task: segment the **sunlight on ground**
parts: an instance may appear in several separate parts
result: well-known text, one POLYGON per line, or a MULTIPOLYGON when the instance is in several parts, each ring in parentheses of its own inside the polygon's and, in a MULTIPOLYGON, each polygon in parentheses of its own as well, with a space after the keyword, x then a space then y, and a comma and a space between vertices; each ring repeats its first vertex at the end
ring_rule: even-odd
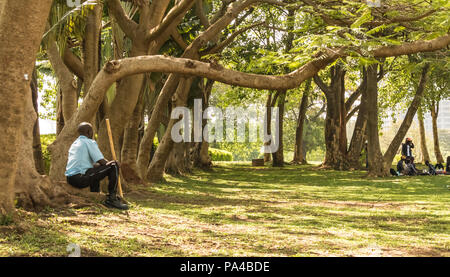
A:
POLYGON ((30 212, 18 211, 24 220, 16 226, 0 226, 0 256, 65 256, 67 244, 72 243, 80 244, 82 256, 450 256, 450 215, 449 210, 450 190, 446 189, 450 182, 450 176, 436 176, 368 179, 362 171, 346 172, 319 170, 313 166, 287 166, 281 169, 269 167, 251 167, 249 163, 218 163, 210 172, 197 171, 191 176, 166 176, 166 181, 129 194, 126 198, 133 204, 129 213, 94 207, 79 209, 47 210, 37 215, 30 212))

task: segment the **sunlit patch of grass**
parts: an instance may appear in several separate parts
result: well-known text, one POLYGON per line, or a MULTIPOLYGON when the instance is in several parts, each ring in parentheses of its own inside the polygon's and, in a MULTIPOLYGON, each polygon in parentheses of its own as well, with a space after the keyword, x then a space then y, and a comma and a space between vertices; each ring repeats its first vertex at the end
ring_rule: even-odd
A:
POLYGON ((446 186, 450 184, 450 176, 385 178, 367 178, 364 171, 343 172, 328 170, 320 170, 310 165, 294 166, 290 165, 283 168, 263 167, 252 167, 247 163, 220 163, 210 171, 196 171, 190 176, 166 176, 166 181, 147 187, 141 187, 141 197, 126 197, 133 207, 128 213, 102 208, 51 210, 38 214, 24 212, 23 221, 32 227, 16 232, 14 227, 8 226, 0 230, 0 256, 65 256, 68 243, 80 244, 82 256, 450 256, 450 218, 449 207, 450 193, 446 186))

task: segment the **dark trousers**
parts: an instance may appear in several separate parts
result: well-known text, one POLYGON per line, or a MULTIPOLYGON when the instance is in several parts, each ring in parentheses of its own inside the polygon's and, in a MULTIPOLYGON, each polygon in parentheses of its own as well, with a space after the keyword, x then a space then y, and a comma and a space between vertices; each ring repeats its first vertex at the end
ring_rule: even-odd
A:
POLYGON ((100 192, 100 181, 105 178, 108 177, 109 182, 108 186, 108 190, 109 194, 116 194, 117 190, 117 184, 119 176, 119 169, 117 163, 112 163, 108 165, 103 165, 96 167, 88 169, 84 174, 79 174, 67 177, 67 182, 71 185, 77 188, 85 188, 89 186, 91 192, 100 192))

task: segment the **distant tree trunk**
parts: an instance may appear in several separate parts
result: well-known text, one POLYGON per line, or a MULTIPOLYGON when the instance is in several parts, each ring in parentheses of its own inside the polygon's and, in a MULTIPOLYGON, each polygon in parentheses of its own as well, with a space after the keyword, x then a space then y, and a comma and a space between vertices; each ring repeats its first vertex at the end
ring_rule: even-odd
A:
POLYGON ((59 95, 60 99, 58 107, 61 109, 61 113, 63 117, 62 122, 67 122, 73 115, 76 112, 78 104, 78 98, 77 87, 76 82, 73 75, 64 63, 60 55, 56 42, 51 42, 47 50, 47 54, 49 58, 51 64, 57 78, 58 78, 60 91, 59 95))
POLYGON ((424 125, 424 118, 423 111, 421 107, 419 107, 418 114, 419 129, 420 135, 420 141, 422 157, 422 163, 425 163, 425 161, 430 161, 430 157, 426 142, 426 133, 424 125))
POLYGON ((418 108, 421 104, 423 96, 427 81, 427 75, 429 68, 429 63, 423 69, 420 77, 419 84, 417 88, 416 93, 410 106, 400 127, 385 153, 384 156, 385 168, 387 172, 390 169, 395 156, 397 152, 412 123, 418 108))
MULTIPOLYGON (((52 1, 48 0, 38 1, 32 1, 2 0, 2 11, 0 18, 0 102, 2 129, 0 139, 0 216, 11 215, 14 211, 14 186, 18 169, 18 162, 22 162, 19 153, 23 140, 23 126, 25 113, 25 104, 28 100, 31 105, 30 83, 36 56, 45 26, 52 1)), ((30 164, 30 169, 34 170, 34 166, 30 164)), ((26 159, 30 160, 31 153, 26 159)))
POLYGON ((439 163, 444 163, 444 159, 441 152, 440 148, 438 130, 437 122, 439 111, 439 101, 432 101, 431 112, 432 123, 433 135, 434 149, 436 160, 439 163))
MULTIPOLYGON (((144 105, 143 101, 139 101, 134 109, 133 113, 129 121, 124 130, 124 134, 123 139, 121 153, 121 161, 122 175, 124 179, 128 182, 133 183, 141 183, 141 180, 137 173, 136 161, 137 157, 137 153, 139 145, 139 128, 143 119, 143 109, 144 105)), ((141 95, 138 97, 141 98, 145 90, 145 85, 141 89, 141 95)))
MULTIPOLYGON (((272 92, 268 92, 270 93, 267 95, 266 108, 266 112, 265 116, 266 120, 266 125, 264 126, 265 130, 264 132, 267 136, 266 142, 264 142, 264 146, 270 146, 271 142, 273 138, 272 133, 272 128, 271 124, 272 120, 272 107, 274 106, 279 95, 279 93, 276 93, 272 98, 272 92)), ((264 162, 270 162, 272 159, 272 153, 268 153, 264 152, 264 162)))
MULTIPOLYGON (((153 142, 156 133, 159 128, 167 110, 168 104, 170 98, 173 94, 176 89, 180 79, 176 74, 170 74, 165 83, 157 99, 150 117, 142 139, 140 143, 139 148, 137 162, 137 168, 139 176, 145 180, 150 161, 150 155, 149 155, 153 142)), ((161 142, 162 138, 158 141, 161 142)))
POLYGON ((306 114, 308 104, 308 100, 311 88, 312 79, 308 79, 305 85, 305 89, 303 93, 299 108, 299 113, 297 121, 296 133, 295 137, 294 156, 292 163, 299 164, 305 164, 307 163, 306 159, 304 155, 304 144, 303 133, 306 114))
MULTIPOLYGON (((349 148, 347 155, 347 158, 350 168, 360 169, 361 167, 360 157, 364 146, 365 139, 365 135, 367 128, 367 88, 363 88, 361 96, 360 106, 354 129, 349 148)), ((366 72, 364 68, 364 75, 367 83, 366 72)))
POLYGON ((341 66, 335 65, 330 69, 331 77, 331 81, 329 86, 325 85, 318 75, 314 76, 314 80, 326 96, 327 106, 325 125, 325 142, 326 150, 325 159, 323 163, 323 167, 329 167, 340 170, 348 169, 348 164, 346 158, 347 146, 346 134, 340 134, 346 130, 346 114, 344 105, 345 101, 345 82, 344 84, 345 71, 341 66))
POLYGON ((284 111, 286 95, 286 90, 282 91, 281 91, 279 95, 277 100, 279 123, 277 127, 279 129, 278 142, 278 149, 273 153, 272 154, 273 160, 273 164, 272 165, 276 167, 283 167, 284 165, 284 155, 283 150, 284 152, 283 143, 283 127, 284 111))
POLYGON ((45 169, 43 157, 42 150, 40 135, 39 121, 38 108, 38 91, 37 76, 36 67, 33 72, 31 84, 31 88, 33 104, 33 107, 36 114, 36 118, 35 123, 33 129, 33 155, 36 169, 39 174, 44 175, 45 173, 45 169))
MULTIPOLYGON (((266 119, 264 129, 265 127, 265 132, 263 133, 267 134, 268 138, 272 138, 271 131, 271 130, 272 106, 273 101, 272 98, 272 93, 270 92, 269 91, 266 103, 266 107, 265 116, 266 119)), ((265 151, 264 156, 264 162, 268 162, 271 161, 271 153, 266 153, 265 151)), ((268 146, 271 144, 271 139, 267 139, 267 141, 263 143, 265 144, 263 145, 268 146)), ((278 95, 274 96, 277 97, 277 96, 278 95)))
MULTIPOLYGON (((209 143, 205 139, 205 135, 202 135, 202 142, 195 143, 194 149, 193 160, 194 166, 198 168, 207 169, 211 168, 212 164, 211 158, 208 153, 209 143)), ((201 89, 202 87, 202 114, 207 107, 208 109, 209 104, 209 100, 213 86, 214 82, 215 81, 207 79, 207 83, 203 85, 203 80, 202 83, 201 89)), ((207 119, 202 119, 202 129, 204 133, 208 131, 204 129, 207 123, 207 119)))
MULTIPOLYGON (((156 182, 162 179, 168 158, 174 145, 171 135, 171 130, 175 123, 179 121, 179 119, 170 119, 163 138, 158 147, 147 171, 147 179, 151 182, 156 182)), ((187 102, 188 90, 189 92, 192 82, 192 78, 181 78, 174 96, 174 107, 180 107, 185 106, 187 102)), ((184 165, 180 164, 186 162, 181 160, 185 155, 184 148, 177 147, 172 157, 171 161, 167 164, 172 172, 185 172, 184 165), (179 163, 174 162, 179 159, 179 163)))
POLYGON ((368 150, 369 176, 376 177, 384 177, 389 175, 389 171, 387 171, 384 165, 383 154, 382 156, 381 149, 379 140, 378 119, 378 99, 377 76, 377 64, 368 65, 367 74, 367 108, 368 118, 367 116, 368 144, 367 146, 368 150))

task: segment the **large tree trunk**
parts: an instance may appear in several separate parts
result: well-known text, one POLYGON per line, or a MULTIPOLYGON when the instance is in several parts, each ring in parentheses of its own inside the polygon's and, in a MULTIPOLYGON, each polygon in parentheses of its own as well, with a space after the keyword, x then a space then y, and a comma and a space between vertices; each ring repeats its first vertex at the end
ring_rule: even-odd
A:
POLYGON ((439 163, 443 163, 445 162, 440 149, 439 139, 437 122, 439 111, 439 102, 437 102, 433 101, 431 108, 432 127, 433 131, 434 152, 435 153, 436 161, 439 163))
POLYGON ((137 162, 137 171, 139 176, 143 179, 145 179, 150 161, 150 152, 156 132, 159 128, 165 114, 164 114, 167 109, 168 102, 176 89, 179 82, 179 77, 174 74, 170 74, 163 87, 159 95, 155 104, 146 128, 142 139, 140 143, 139 148, 137 162))
POLYGON ((368 143, 367 147, 368 151, 369 173, 369 176, 376 177, 384 177, 389 175, 389 172, 384 165, 383 156, 381 150, 379 139, 378 120, 378 98, 377 75, 377 70, 378 64, 373 64, 368 67, 367 72, 367 111, 368 115, 367 117, 368 143))
POLYGON ((34 160, 29 158, 33 155, 33 130, 37 117, 32 102, 32 96, 29 90, 28 99, 25 100, 25 118, 23 128, 22 127, 23 140, 20 146, 19 156, 20 164, 16 174, 14 189, 17 205, 27 209, 39 210, 47 206, 54 207, 65 203, 70 200, 69 195, 63 188, 51 182, 48 176, 42 175, 37 171, 34 164, 34 160))
POLYGON ((325 94, 327 102, 327 109, 325 123, 325 142, 326 150, 325 159, 323 163, 323 167, 330 167, 339 170, 343 170, 348 168, 348 164, 346 159, 347 149, 347 143, 346 134, 341 134, 342 132, 346 132, 346 118, 347 114, 345 108, 345 82, 344 84, 345 71, 341 66, 337 65, 330 68, 331 82, 329 86, 325 85, 319 77, 315 75, 314 79, 317 84, 325 94))
POLYGON ((286 91, 281 91, 279 95, 277 100, 278 112, 278 126, 275 127, 279 129, 278 134, 278 138, 276 138, 278 141, 278 148, 272 155, 273 160, 272 165, 275 167, 283 167, 284 165, 284 158, 283 137, 283 129, 284 109, 285 105, 286 91))
POLYGON ((310 92, 312 79, 308 79, 306 83, 305 89, 303 93, 299 108, 299 113, 297 121, 296 133, 295 137, 294 156, 292 163, 297 164, 305 164, 307 163, 306 159, 304 155, 303 135, 304 125, 308 103, 309 94, 310 92))
MULTIPOLYGON (((186 153, 186 149, 185 142, 174 143, 172 139, 171 132, 173 125, 179 120, 171 118, 163 138, 158 147, 147 171, 147 176, 150 182, 156 182, 157 178, 161 179, 167 166, 168 172, 179 174, 189 172, 189 166, 190 162, 186 153), (174 151, 171 151, 173 147, 174 151)), ((189 78, 181 78, 173 100, 174 107, 185 107, 188 99, 188 93, 192 85, 193 77, 189 78)), ((184 132, 189 132, 189 130, 184 130, 184 132)))
MULTIPOLYGON (((123 178, 128 182, 133 183, 141 183, 141 178, 137 174, 137 169, 136 165, 137 153, 139 145, 139 128, 142 123, 143 119, 143 112, 144 104, 142 100, 137 103, 129 122, 125 127, 124 134, 121 152, 121 166, 123 178)), ((142 88, 140 99, 145 91, 145 85, 142 88)))
POLYGON ((397 133, 390 144, 384 155, 385 170, 387 171, 390 169, 395 156, 403 140, 411 125, 417 111, 417 110, 421 104, 425 88, 427 81, 427 75, 429 68, 428 63, 423 69, 421 75, 419 83, 413 100, 397 133))
MULTIPOLYGON (((2 130, 0 138, 0 216, 8 215, 14 212, 14 184, 16 180, 17 167, 20 160, 19 152, 23 139, 24 110, 27 99, 31 104, 30 81, 38 49, 45 26, 52 1, 48 0, 38 1, 31 1, 3 0, 2 5, 2 11, 0 17, 0 103, 2 130)), ((26 159, 31 160, 32 152, 26 159)), ((32 163, 29 168, 34 169, 32 163)))
POLYGON ((424 118, 423 111, 421 107, 419 107, 418 112, 419 131, 420 133, 420 141, 422 157, 422 163, 425 163, 425 161, 430 161, 430 157, 426 142, 426 133, 424 123, 424 118))

